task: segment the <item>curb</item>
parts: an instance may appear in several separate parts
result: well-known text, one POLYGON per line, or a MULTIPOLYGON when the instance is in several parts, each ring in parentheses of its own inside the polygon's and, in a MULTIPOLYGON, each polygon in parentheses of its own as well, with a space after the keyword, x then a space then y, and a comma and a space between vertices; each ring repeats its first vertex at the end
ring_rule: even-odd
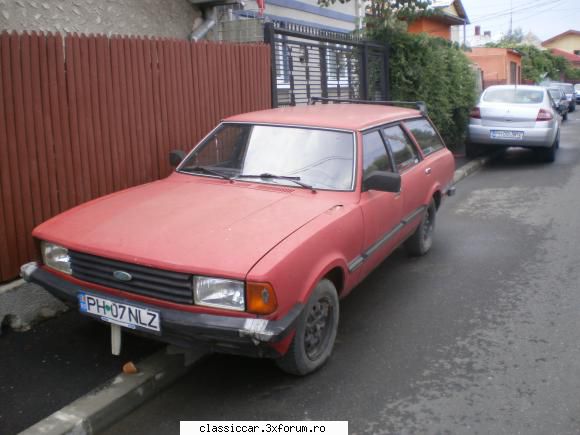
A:
POLYGON ((158 392, 169 385, 185 373, 188 369, 189 364, 202 357, 207 352, 200 350, 188 355, 169 354, 170 348, 158 352, 147 358, 137 365, 139 371, 135 374, 126 374, 122 373, 86 395, 74 401, 53 414, 21 432, 21 435, 59 435, 68 434, 81 435, 98 433, 122 418, 158 392))
POLYGON ((459 182, 470 175, 479 170, 485 165, 495 158, 498 154, 493 154, 491 155, 477 158, 467 163, 455 171, 453 180, 454 184, 459 182))

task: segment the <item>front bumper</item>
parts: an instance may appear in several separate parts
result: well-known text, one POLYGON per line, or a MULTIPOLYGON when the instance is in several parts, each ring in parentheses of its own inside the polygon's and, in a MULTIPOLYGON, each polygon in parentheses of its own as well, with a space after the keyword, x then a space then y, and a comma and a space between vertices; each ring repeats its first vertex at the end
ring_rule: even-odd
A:
POLYGON ((523 128, 515 126, 511 128, 501 127, 494 127, 470 124, 468 128, 468 141, 475 144, 484 145, 515 147, 550 147, 555 142, 557 131, 557 127, 538 128, 523 128), (523 140, 495 139, 490 138, 490 134, 491 130, 515 130, 524 132, 524 136, 523 140))
MULTIPOLYGON (((272 345, 286 338, 294 329, 295 323, 303 308, 302 304, 296 304, 283 318, 276 320, 227 316, 191 312, 165 308, 139 302, 138 305, 158 311, 161 318, 161 335, 145 334, 149 337, 180 346, 187 347, 202 343, 208 346, 210 350, 219 352, 262 357, 276 357, 280 355, 272 345)), ((35 283, 41 286, 59 299, 78 309, 78 293, 89 291, 98 296, 130 304, 136 304, 132 300, 115 297, 86 287, 81 287, 57 276, 41 268, 37 262, 24 264, 21 268, 21 276, 25 281, 35 283)))

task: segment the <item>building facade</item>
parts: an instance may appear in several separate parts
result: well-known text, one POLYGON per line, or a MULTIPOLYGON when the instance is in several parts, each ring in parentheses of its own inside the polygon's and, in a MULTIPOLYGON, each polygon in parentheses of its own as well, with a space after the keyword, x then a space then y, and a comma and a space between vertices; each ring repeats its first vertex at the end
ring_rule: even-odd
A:
POLYGON ((465 54, 483 71, 483 87, 485 88, 491 85, 502 84, 521 84, 521 64, 522 56, 517 50, 501 48, 490 48, 476 47, 465 54))
POLYGON ((555 49, 567 52, 576 55, 580 55, 580 31, 576 30, 569 30, 547 40, 542 43, 542 46, 548 49, 555 49))

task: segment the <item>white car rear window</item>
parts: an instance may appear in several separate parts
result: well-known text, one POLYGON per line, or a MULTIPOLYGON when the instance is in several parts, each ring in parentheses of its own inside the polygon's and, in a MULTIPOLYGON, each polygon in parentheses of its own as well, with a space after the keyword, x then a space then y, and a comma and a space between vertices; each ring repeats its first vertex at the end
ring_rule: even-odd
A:
POLYGON ((544 92, 541 90, 519 89, 488 89, 483 96, 483 101, 488 102, 519 104, 538 104, 542 102, 544 98, 544 92))

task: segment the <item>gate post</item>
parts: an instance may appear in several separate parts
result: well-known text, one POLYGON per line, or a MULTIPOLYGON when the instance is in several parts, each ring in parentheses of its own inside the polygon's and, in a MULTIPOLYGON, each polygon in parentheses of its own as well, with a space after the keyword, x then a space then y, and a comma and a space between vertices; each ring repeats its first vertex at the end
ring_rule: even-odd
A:
POLYGON ((383 54, 384 64, 384 69, 383 73, 384 75, 384 93, 383 98, 387 101, 391 99, 390 84, 390 70, 389 66, 390 62, 390 45, 385 43, 384 56, 383 54))
POLYGON ((273 108, 278 107, 277 82, 277 73, 276 50, 275 41, 274 24, 270 22, 264 24, 264 43, 270 44, 271 62, 271 104, 273 108))
POLYGON ((360 65, 360 94, 362 100, 368 100, 368 46, 366 42, 364 42, 362 48, 361 58, 360 65))

